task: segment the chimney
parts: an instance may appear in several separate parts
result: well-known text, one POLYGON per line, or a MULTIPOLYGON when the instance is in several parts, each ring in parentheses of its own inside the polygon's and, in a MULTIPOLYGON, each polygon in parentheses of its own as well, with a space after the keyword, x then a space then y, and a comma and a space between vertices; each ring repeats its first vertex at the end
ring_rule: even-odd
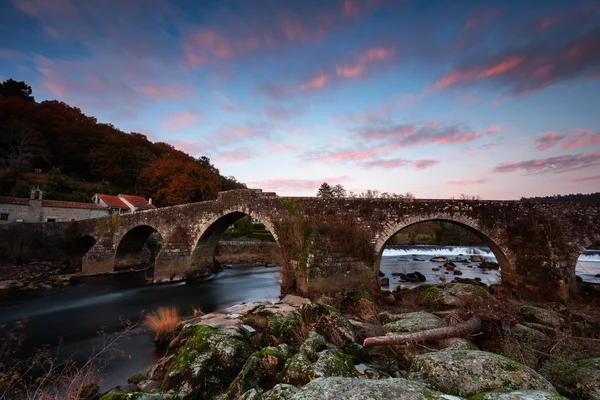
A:
POLYGON ((148 200, 148 204, 152 205, 152 199, 151 196, 148 200))

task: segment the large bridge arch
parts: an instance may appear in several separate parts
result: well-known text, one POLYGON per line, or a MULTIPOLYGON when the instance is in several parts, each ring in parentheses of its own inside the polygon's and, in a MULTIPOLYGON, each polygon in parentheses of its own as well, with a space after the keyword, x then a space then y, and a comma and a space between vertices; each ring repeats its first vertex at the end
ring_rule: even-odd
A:
POLYGON ((420 223, 436 221, 452 223, 465 229, 480 238, 490 249, 496 258, 500 267, 502 281, 511 282, 511 276, 515 274, 514 265, 511 261, 511 255, 510 250, 503 245, 504 239, 495 232, 484 226, 476 219, 460 214, 448 214, 442 213, 433 215, 421 216, 415 216, 409 217, 387 224, 377 238, 375 244, 376 259, 375 264, 375 273, 377 273, 386 244, 399 232, 406 228, 420 223))
POLYGON ((278 246, 279 242, 275 227, 269 217, 261 213, 255 212, 249 209, 237 208, 231 208, 215 215, 205 221, 201 226, 199 230, 199 234, 194 242, 190 257, 190 269, 193 271, 203 271, 210 272, 214 267, 214 257, 216 248, 220 239, 225 231, 234 223, 245 216, 247 216, 263 224, 274 238, 278 246))

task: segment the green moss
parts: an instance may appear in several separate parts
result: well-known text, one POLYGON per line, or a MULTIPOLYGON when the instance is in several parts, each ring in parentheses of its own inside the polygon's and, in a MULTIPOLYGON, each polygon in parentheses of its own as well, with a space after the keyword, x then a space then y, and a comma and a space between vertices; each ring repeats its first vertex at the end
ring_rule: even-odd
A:
POLYGON ((128 377, 128 383, 138 384, 139 383, 148 379, 148 375, 143 373, 135 373, 137 374, 133 374, 129 379, 128 377))
POLYGON ((292 314, 283 316, 273 314, 275 315, 270 316, 268 322, 269 334, 277 338, 288 338, 293 335, 297 332, 300 326, 300 322, 299 318, 296 314, 292 314))

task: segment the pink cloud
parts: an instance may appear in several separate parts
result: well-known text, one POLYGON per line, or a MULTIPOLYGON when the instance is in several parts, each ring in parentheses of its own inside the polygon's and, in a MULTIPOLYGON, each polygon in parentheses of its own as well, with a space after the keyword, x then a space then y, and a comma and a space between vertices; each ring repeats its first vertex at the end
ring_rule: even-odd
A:
POLYGON ((189 127, 199 122, 202 115, 202 113, 197 111, 188 110, 188 111, 170 113, 164 120, 162 124, 162 128, 167 131, 171 132, 181 130, 189 127))
POLYGON ((492 84, 509 93, 492 104, 497 105, 506 99, 533 94, 550 86, 563 82, 576 80, 580 81, 598 79, 597 73, 600 69, 600 58, 596 55, 600 54, 600 30, 594 28, 570 42, 558 41, 550 42, 545 46, 541 46, 536 42, 531 42, 516 49, 503 51, 497 55, 490 58, 480 58, 472 57, 461 66, 450 70, 435 82, 434 87, 440 89, 484 83, 492 84))
POLYGON ((512 57, 492 65, 481 68, 474 68, 467 70, 458 70, 456 69, 452 70, 438 80, 435 84, 438 88, 446 88, 464 82, 480 80, 486 78, 496 75, 502 74, 519 65, 523 61, 523 57, 512 57))
POLYGON ((325 85, 329 81, 329 77, 326 73, 322 71, 318 71, 317 73, 306 81, 300 84, 299 88, 302 90, 312 90, 319 89, 325 85))
POLYGON ((489 182, 489 179, 480 179, 476 180, 445 180, 444 183, 448 185, 457 186, 468 186, 475 185, 484 184, 489 182))
POLYGON ((243 139, 247 139, 268 138, 275 126, 271 123, 248 123, 250 124, 239 125, 228 128, 224 128, 217 132, 216 138, 220 140, 243 139))
POLYGON ((364 14, 371 12, 382 4, 384 0, 344 0, 342 8, 342 13, 344 17, 351 18, 356 18, 364 14))
POLYGON ((376 159, 362 163, 361 165, 367 168, 376 168, 391 169, 393 168, 410 166, 416 170, 424 170, 433 166, 440 162, 431 158, 423 159, 419 159, 414 161, 398 158, 396 159, 390 159, 386 160, 376 159))
POLYGON ((281 100, 293 96, 305 93, 311 93, 319 90, 330 82, 330 77, 326 72, 319 70, 312 75, 301 82, 296 84, 280 83, 270 83, 259 85, 257 87, 258 91, 266 96, 275 100, 281 100))
POLYGON ((572 129, 567 132, 569 133, 566 140, 563 144, 562 149, 570 149, 576 147, 582 147, 591 146, 595 145, 600 144, 600 132, 592 133, 592 130, 572 129))
POLYGON ((276 120, 283 121, 288 120, 290 117, 290 112, 286 109, 282 107, 268 106, 264 108, 263 109, 262 114, 267 118, 272 120, 276 120))
POLYGON ((413 165, 416 170, 423 170, 431 167, 439 163, 439 161, 429 158, 425 158, 427 159, 419 159, 415 161, 413 165))
POLYGON ((241 148, 236 150, 221 152, 213 159, 217 163, 232 163, 249 160, 257 156, 256 152, 250 149, 246 148, 241 148))
POLYGON ((319 162, 345 161, 354 160, 363 160, 371 158, 382 152, 378 149, 366 149, 364 150, 350 150, 336 151, 313 153, 312 158, 311 155, 306 156, 314 161, 319 162))
POLYGON ((600 152, 583 153, 572 155, 567 155, 542 159, 535 159, 526 161, 510 162, 502 163, 493 168, 492 172, 505 173, 520 171, 531 173, 561 173, 594 166, 600 165, 600 152))
POLYGON ((252 180, 248 182, 249 186, 260 188, 267 191, 272 191, 288 193, 304 193, 317 190, 323 182, 327 182, 331 185, 338 184, 351 180, 346 176, 341 177, 328 177, 321 179, 309 179, 287 178, 277 178, 257 180, 252 180))
POLYGON ((342 76, 345 78, 355 78, 363 75, 366 71, 368 66, 373 62, 380 62, 392 58, 395 54, 395 48, 391 47, 386 48, 384 47, 373 47, 359 54, 358 58, 354 63, 340 64, 337 65, 336 70, 337 75, 342 76))
POLYGON ((190 85, 165 85, 147 84, 143 84, 140 88, 141 92, 152 98, 162 100, 174 100, 172 101, 182 100, 190 97, 195 94, 195 88, 190 85))
POLYGON ((422 100, 425 95, 424 93, 416 95, 414 94, 405 94, 396 99, 386 100, 382 101, 378 106, 367 110, 361 113, 352 113, 343 115, 331 116, 331 122, 382 122, 390 117, 393 111, 397 108, 418 104, 422 100))
POLYGON ((258 38, 250 36, 238 37, 231 39, 216 29, 210 28, 198 28, 183 39, 182 46, 186 60, 191 66, 205 65, 215 61, 227 59, 259 48, 261 44, 258 38))
POLYGON ((554 131, 547 132, 536 134, 535 144, 535 148, 540 151, 545 151, 550 149, 565 137, 561 135, 557 135, 554 131))

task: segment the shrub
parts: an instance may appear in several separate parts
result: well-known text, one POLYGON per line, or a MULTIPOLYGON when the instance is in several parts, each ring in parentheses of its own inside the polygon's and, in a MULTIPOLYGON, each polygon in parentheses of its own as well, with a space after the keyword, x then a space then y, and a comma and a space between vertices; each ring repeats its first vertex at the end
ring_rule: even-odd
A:
POLYGON ((178 311, 176 308, 168 307, 161 307, 144 317, 144 325, 150 329, 155 333, 155 337, 154 341, 157 347, 163 347, 169 344, 169 343, 175 336, 181 324, 178 311))

